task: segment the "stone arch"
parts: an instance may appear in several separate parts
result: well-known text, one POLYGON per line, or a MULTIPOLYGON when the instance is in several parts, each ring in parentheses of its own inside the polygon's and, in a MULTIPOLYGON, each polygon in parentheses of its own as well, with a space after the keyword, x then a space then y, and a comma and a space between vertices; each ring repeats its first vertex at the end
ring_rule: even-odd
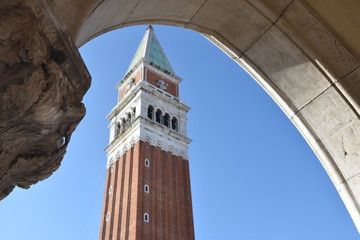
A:
POLYGON ((164 116, 164 123, 163 123, 166 127, 170 128, 170 126, 171 122, 170 124, 171 119, 170 115, 167 113, 165 113, 164 116))
POLYGON ((120 156, 121 155, 125 154, 127 150, 127 146, 125 145, 124 145, 121 150, 120 156))
POLYGON ((155 120, 157 123, 162 124, 163 122, 163 115, 164 115, 163 111, 159 108, 155 111, 155 120))
MULTIPOLYGON (((227 4, 215 4, 210 1, 193 1, 189 0, 173 1, 165 1, 159 5, 157 0, 139 1, 122 1, 106 0, 78 1, 74 4, 72 0, 55 0, 51 7, 54 15, 52 19, 62 18, 63 24, 56 23, 59 32, 63 29, 74 41, 78 47, 95 37, 116 28, 140 24, 165 24, 192 29, 204 35, 250 73, 278 104, 297 127, 319 158, 341 196, 357 226, 360 227, 360 185, 357 179, 360 175, 360 169, 354 162, 359 160, 360 138, 357 134, 360 128, 359 115, 360 95, 358 91, 360 72, 359 51, 346 36, 346 32, 339 37, 337 26, 332 24, 331 18, 321 19, 311 7, 318 9, 309 0, 275 1, 268 3, 261 1, 231 1, 227 4), (72 11, 67 10, 69 5, 73 6, 72 11), (331 30, 328 25, 333 26, 331 30)), ((53 61, 60 65, 64 61, 64 54, 56 52, 52 54, 53 61)), ((85 85, 78 87, 81 97, 84 93, 85 85)), ((341 7, 336 10, 342 11, 343 3, 337 3, 341 7)))
POLYGON ((187 156, 185 151, 184 150, 180 150, 178 155, 184 158, 184 159, 188 159, 188 156, 187 156))
POLYGON ((116 160, 116 158, 115 157, 111 157, 109 160, 108 165, 109 165, 113 164, 116 160))
MULTIPOLYGON (((246 2, 234 1, 228 6, 212 5, 210 1, 201 3, 184 0, 163 5, 155 11, 147 11, 155 1, 148 1, 133 8, 135 12, 127 19, 119 19, 107 22, 103 27, 92 27, 103 11, 109 13, 114 6, 101 4, 88 16, 83 25, 74 32, 78 46, 95 37, 105 32, 116 28, 140 24, 164 24, 188 28, 199 32, 225 52, 247 71, 269 93, 299 130, 317 155, 339 192, 344 202, 357 225, 360 226, 360 188, 357 183, 346 180, 360 174, 360 168, 353 169, 352 164, 345 163, 341 138, 349 135, 350 132, 360 128, 360 124, 358 120, 359 112, 359 97, 350 90, 351 80, 360 78, 359 63, 356 56, 348 50, 316 16, 308 8, 304 2, 297 1, 273 3, 277 6, 270 6, 259 1, 252 5, 246 2), (236 22, 244 23, 241 27, 233 28, 236 22), (321 32, 324 38, 313 40, 321 32), (228 15, 227 19, 222 19, 220 15, 228 15), (177 9, 181 9, 185 12, 180 13, 177 9), (336 131, 337 138, 332 132, 336 131)), ((357 136, 353 141, 360 147, 360 140, 357 136)))
POLYGON ((129 143, 131 147, 134 146, 135 142, 135 140, 136 140, 134 136, 133 136, 130 141, 129 143))
POLYGON ((118 160, 119 160, 119 159, 121 155, 121 151, 117 151, 115 155, 115 159, 118 160))
POLYGON ((116 135, 117 137, 120 133, 121 135, 122 130, 120 121, 119 123, 118 121, 115 126, 116 130, 116 135))
POLYGON ((171 119, 171 129, 175 131, 178 131, 179 127, 179 122, 177 118, 178 117, 173 116, 171 119))
POLYGON ((144 138, 144 140, 150 143, 151 144, 153 140, 152 139, 149 135, 146 135, 144 138))
POLYGON ((167 146, 167 151, 173 153, 175 156, 177 153, 177 152, 174 146, 170 144, 167 146))
POLYGON ((157 141, 156 144, 156 146, 162 149, 163 149, 163 143, 161 141, 157 141))
POLYGON ((147 110, 147 117, 152 120, 154 119, 154 115, 155 107, 154 109, 153 105, 148 105, 147 110))

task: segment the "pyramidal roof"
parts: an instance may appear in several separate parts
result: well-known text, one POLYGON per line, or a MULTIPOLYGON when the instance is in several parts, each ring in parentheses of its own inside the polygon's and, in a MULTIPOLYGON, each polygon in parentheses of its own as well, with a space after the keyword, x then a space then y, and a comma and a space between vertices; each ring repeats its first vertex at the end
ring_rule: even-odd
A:
POLYGON ((175 74, 173 69, 170 64, 157 38, 151 25, 149 25, 143 38, 131 62, 127 71, 128 72, 134 68, 142 59, 144 59, 158 66, 171 73, 175 74))

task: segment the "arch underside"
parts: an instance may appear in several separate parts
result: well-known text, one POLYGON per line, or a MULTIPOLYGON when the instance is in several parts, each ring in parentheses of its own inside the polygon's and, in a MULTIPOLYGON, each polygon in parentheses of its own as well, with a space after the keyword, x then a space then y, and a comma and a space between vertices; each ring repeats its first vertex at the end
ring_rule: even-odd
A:
POLYGON ((76 34, 76 44, 80 46, 91 39, 112 29, 141 24, 164 24, 182 27, 197 31, 210 40, 241 66, 269 93, 299 130, 317 155, 330 177, 348 209, 356 225, 360 225, 360 189, 358 185, 360 180, 360 136, 359 110, 357 86, 360 79, 360 74, 358 57, 338 38, 333 33, 311 9, 304 1, 239 1, 231 0, 225 1, 207 0, 189 1, 113 1, 109 0, 96 6, 76 34))
MULTIPOLYGON (((56 19, 62 22, 62 30, 70 36, 78 47, 95 37, 112 29, 141 24, 164 24, 187 28, 201 33, 221 49, 242 67, 263 87, 300 131, 320 160, 342 198, 358 229, 360 225, 360 125, 359 119, 360 77, 358 50, 354 48, 346 33, 338 32, 336 26, 332 26, 330 21, 316 11, 316 6, 310 5, 310 1, 290 0, 267 1, 253 0, 166 0, 97 0, 87 1, 55 0, 48 5, 56 19), (74 7, 69 9, 69 4, 74 7)), ((352 18, 344 14, 343 18, 339 17, 339 21, 347 22, 346 17, 352 18)), ((344 9, 337 9, 340 13, 348 11, 344 9)))

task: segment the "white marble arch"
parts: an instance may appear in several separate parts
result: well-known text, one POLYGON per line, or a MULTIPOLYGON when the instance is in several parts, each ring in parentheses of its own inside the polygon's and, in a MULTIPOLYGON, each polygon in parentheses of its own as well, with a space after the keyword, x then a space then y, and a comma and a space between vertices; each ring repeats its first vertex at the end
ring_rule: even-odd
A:
POLYGON ((140 24, 164 24, 182 27, 197 31, 205 36, 253 76, 256 81, 263 87, 300 131, 316 154, 332 180, 358 228, 360 228, 360 139, 359 105, 360 67, 359 57, 324 22, 303 0, 277 0, 272 1, 250 0, 167 0, 148 0, 144 1, 126 0, 104 0, 78 1, 71 12, 67 8, 70 0, 54 0, 54 7, 63 20, 65 29, 74 40, 78 47, 95 37, 113 29, 140 24))

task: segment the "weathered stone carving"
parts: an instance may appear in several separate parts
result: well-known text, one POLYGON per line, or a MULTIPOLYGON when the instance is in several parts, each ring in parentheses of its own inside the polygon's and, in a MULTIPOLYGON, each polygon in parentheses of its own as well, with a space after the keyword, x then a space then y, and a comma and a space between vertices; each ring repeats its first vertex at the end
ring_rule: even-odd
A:
POLYGON ((83 96, 90 84, 90 77, 79 57, 76 47, 71 43, 67 42, 63 32, 59 29, 59 24, 54 23, 48 8, 40 1, 30 1, 32 8, 19 1, 0 2, 0 199, 6 197, 15 187, 28 188, 33 184, 48 177, 59 167, 72 133, 85 113, 85 108, 81 101, 83 96))

